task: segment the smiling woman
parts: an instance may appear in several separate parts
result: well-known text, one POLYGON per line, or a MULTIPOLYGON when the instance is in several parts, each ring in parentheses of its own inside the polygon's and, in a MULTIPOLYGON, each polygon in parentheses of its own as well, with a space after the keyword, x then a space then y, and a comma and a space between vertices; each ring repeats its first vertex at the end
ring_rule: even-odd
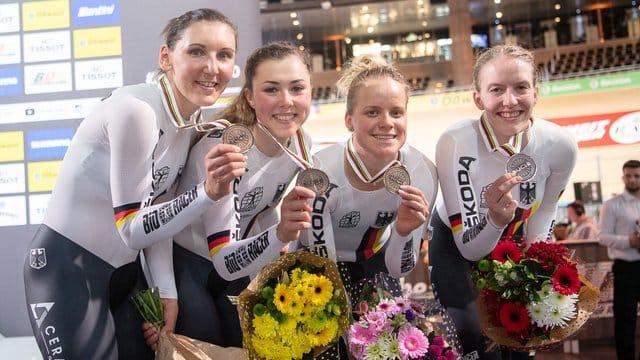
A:
MULTIPOLYGON (((491 350, 482 334, 475 305, 477 291, 470 280, 471 264, 489 253, 500 240, 512 240, 528 244, 548 239, 555 217, 557 202, 568 181, 574 166, 577 153, 577 143, 566 130, 557 125, 542 119, 532 117, 532 111, 538 99, 536 69, 532 54, 518 46, 497 46, 486 51, 477 60, 473 74, 474 84, 473 99, 477 108, 483 111, 479 120, 466 120, 450 126, 441 136, 436 147, 436 160, 443 196, 443 201, 432 218, 433 235, 429 245, 429 261, 432 267, 431 278, 436 296, 454 318, 465 353, 488 358, 500 358, 499 350, 491 350)), ((510 355, 512 359, 528 356, 522 353, 510 355)))
MULTIPOLYGON (((171 20, 164 30, 165 40, 159 51, 160 72, 156 84, 138 84, 117 89, 101 101, 82 122, 65 156, 43 222, 32 241, 24 267, 25 288, 31 326, 44 358, 103 359, 151 359, 154 353, 146 346, 140 326, 141 320, 130 299, 135 292, 146 287, 138 254, 144 248, 147 262, 153 263, 157 257, 148 252, 153 245, 165 242, 207 209, 208 205, 231 191, 230 182, 234 177, 233 172, 221 173, 213 171, 203 175, 195 185, 181 194, 176 193, 176 184, 196 135, 191 126, 202 118, 200 107, 214 104, 231 78, 236 48, 236 27, 225 15, 216 10, 208 8, 189 11, 171 20)), ((205 163, 226 163, 223 150, 205 156, 205 163)), ((164 313, 171 314, 177 308, 168 306, 164 313)), ((172 330, 173 324, 168 322, 166 330, 172 330)))

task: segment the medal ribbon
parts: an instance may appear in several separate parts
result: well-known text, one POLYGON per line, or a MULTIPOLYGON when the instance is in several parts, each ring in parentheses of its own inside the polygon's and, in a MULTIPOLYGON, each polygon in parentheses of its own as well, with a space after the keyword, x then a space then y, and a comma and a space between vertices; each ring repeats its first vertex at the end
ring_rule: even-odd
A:
POLYGON ((295 152, 281 144, 261 122, 257 121, 257 126, 274 140, 274 141, 292 160, 297 166, 305 170, 313 167, 311 163, 310 156, 307 145, 304 140, 303 132, 301 128, 298 128, 294 137, 293 135, 293 143, 296 150, 295 152))
POLYGON ((174 124, 177 128, 192 127, 197 123, 202 121, 202 117, 201 110, 199 109, 191 115, 190 122, 185 121, 181 115, 170 84, 165 75, 163 75, 159 81, 159 85, 162 91, 164 98, 164 104, 166 109, 171 115, 173 119, 174 124))
MULTIPOLYGON (((308 152, 308 148, 305 143, 302 129, 300 127, 297 131, 296 134, 293 138, 294 148, 298 151, 296 153, 281 144, 259 120, 257 123, 258 127, 273 139, 284 152, 301 168, 305 170, 310 169, 313 167, 310 161, 310 156, 308 152)), ((326 250, 326 257, 334 261, 337 259, 335 241, 332 239, 326 239, 324 246, 326 250)), ((310 243, 306 245, 311 251, 320 256, 324 253, 314 243, 310 238, 310 243)))
POLYGON ((483 113, 480 120, 481 124, 481 128, 484 132, 485 138, 492 150, 501 152, 509 157, 515 154, 520 152, 522 147, 522 142, 525 131, 520 132, 510 138, 507 143, 499 144, 494 132, 486 118, 485 113, 483 113))
POLYGON ((384 174, 390 167, 398 165, 402 165, 400 160, 401 156, 399 151, 398 154, 397 159, 391 162, 381 169, 375 176, 371 176, 371 175, 355 150, 352 141, 352 137, 350 137, 347 143, 347 146, 345 150, 346 157, 351 167, 360 180, 366 183, 372 183, 380 179, 384 174))

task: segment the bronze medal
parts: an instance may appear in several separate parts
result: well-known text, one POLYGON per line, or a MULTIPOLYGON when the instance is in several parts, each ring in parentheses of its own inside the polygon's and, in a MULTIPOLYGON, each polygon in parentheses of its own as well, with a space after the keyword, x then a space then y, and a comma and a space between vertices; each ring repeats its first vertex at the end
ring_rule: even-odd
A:
POLYGON ((329 186, 329 178, 327 174, 320 170, 314 168, 306 169, 298 174, 296 185, 302 186, 312 190, 316 193, 316 196, 320 196, 324 194, 327 190, 329 186))
POLYGON ((405 185, 411 185, 410 175, 404 166, 393 166, 386 170, 383 176, 383 182, 385 187, 390 193, 395 194, 399 193, 400 186, 405 185))
POLYGON ((516 153, 509 158, 506 164, 506 172, 513 172, 517 175, 521 177, 523 182, 529 181, 534 177, 536 173, 537 167, 534 160, 531 156, 521 153, 516 153))
POLYGON ((231 144, 239 147, 241 153, 245 153, 253 146, 254 142, 254 138, 252 134, 250 129, 244 125, 238 124, 232 124, 224 130, 222 135, 223 143, 227 144, 231 144))

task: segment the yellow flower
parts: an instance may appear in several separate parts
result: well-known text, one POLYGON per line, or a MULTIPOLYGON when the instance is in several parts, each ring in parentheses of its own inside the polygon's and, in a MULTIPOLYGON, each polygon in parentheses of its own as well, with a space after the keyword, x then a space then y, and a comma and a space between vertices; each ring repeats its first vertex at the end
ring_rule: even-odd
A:
POLYGON ((288 311, 291 305, 292 293, 289 289, 287 285, 280 283, 275 286, 274 297, 273 302, 276 307, 280 312, 285 313, 288 311))
POLYGON ((331 341, 335 339, 338 332, 339 324, 336 318, 332 318, 327 321, 326 326, 324 329, 318 332, 311 332, 308 337, 312 347, 328 345, 331 341))
POLYGON ((253 326, 255 334, 260 337, 265 338, 274 338, 276 335, 276 330, 278 326, 278 322, 272 317, 268 314, 264 314, 259 316, 255 316, 253 320, 253 326))
POLYGON ((331 281, 326 277, 322 275, 314 276, 308 280, 310 284, 312 293, 311 297, 311 301, 314 306, 319 306, 324 307, 327 302, 332 298, 333 290, 333 285, 331 281))

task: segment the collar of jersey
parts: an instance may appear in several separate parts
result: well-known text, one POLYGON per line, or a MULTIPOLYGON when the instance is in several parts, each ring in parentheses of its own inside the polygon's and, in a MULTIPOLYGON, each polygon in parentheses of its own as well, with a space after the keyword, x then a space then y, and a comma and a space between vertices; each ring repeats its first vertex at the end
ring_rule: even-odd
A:
POLYGON ((170 115, 173 123, 177 128, 183 127, 186 125, 193 124, 197 121, 202 111, 199 109, 192 114, 188 122, 184 120, 180 113, 177 102, 172 89, 171 85, 164 74, 159 78, 159 86, 163 94, 163 104, 166 110, 170 115))
MULTIPOLYGON (((509 138, 508 143, 500 144, 489 122, 486 118, 486 113, 483 112, 480 119, 480 133, 485 145, 490 152, 500 152, 510 157, 521 150, 524 131, 517 134, 509 138)), ((533 124, 533 117, 530 119, 531 127, 533 124)))

